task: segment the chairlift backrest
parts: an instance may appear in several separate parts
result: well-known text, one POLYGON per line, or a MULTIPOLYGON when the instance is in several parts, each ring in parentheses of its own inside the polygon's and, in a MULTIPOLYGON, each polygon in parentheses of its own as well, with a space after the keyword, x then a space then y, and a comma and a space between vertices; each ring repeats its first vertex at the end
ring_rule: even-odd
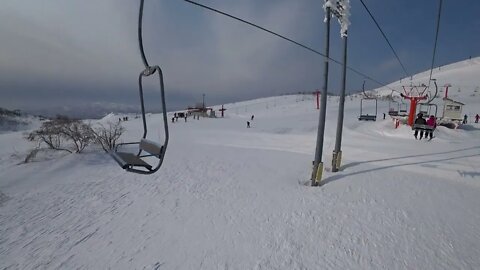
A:
POLYGON ((147 139, 141 139, 139 146, 139 148, 155 156, 159 156, 160 155, 163 148, 164 147, 155 142, 147 139))
POLYGON ((437 116, 438 107, 436 104, 432 103, 419 103, 420 109, 419 108, 420 113, 424 114, 425 115, 434 115, 436 118, 437 116), (432 111, 432 106, 434 110, 434 112, 432 112, 432 111))

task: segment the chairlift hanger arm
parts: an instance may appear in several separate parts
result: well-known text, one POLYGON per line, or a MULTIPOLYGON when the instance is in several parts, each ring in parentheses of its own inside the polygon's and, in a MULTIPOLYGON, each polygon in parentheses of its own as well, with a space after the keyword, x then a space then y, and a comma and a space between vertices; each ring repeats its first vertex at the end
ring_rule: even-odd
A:
POLYGON ((438 86, 436 82, 436 79, 432 79, 434 83, 435 87, 435 94, 430 97, 430 99, 425 103, 429 104, 431 102, 437 97, 438 93, 438 86))
POLYGON ((367 98, 368 98, 370 97, 366 94, 365 89, 365 80, 364 80, 362 85, 362 89, 363 95, 367 98))

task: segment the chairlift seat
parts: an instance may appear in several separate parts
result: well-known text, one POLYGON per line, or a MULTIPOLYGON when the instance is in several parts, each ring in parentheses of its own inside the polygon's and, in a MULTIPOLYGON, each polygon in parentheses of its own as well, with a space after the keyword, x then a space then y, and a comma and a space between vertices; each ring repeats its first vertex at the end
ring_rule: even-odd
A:
POLYGON ((412 127, 413 130, 418 130, 431 131, 435 130, 435 128, 431 126, 422 124, 414 124, 412 127))
POLYGON ((111 154, 114 159, 123 169, 127 169, 134 166, 139 166, 144 167, 151 171, 152 168, 153 167, 141 159, 136 155, 131 153, 121 152, 111 152, 111 154))
POLYGON ((142 138, 140 142, 129 143, 125 143, 117 145, 115 151, 110 152, 115 161, 124 169, 132 171, 138 171, 133 167, 144 167, 149 171, 153 171, 153 167, 142 159, 142 157, 156 157, 160 159, 163 150, 163 146, 162 146, 157 143, 147 139, 142 138), (121 152, 117 151, 118 147, 122 145, 126 145, 127 144, 139 144, 139 154, 136 155, 132 153, 125 152, 121 152), (142 151, 149 153, 148 155, 140 155, 142 151))
POLYGON ((391 116, 398 116, 399 114, 399 112, 397 111, 392 111, 394 110, 390 111, 387 113, 391 116))
POLYGON ((361 121, 376 121, 376 115, 360 115, 358 119, 361 121))

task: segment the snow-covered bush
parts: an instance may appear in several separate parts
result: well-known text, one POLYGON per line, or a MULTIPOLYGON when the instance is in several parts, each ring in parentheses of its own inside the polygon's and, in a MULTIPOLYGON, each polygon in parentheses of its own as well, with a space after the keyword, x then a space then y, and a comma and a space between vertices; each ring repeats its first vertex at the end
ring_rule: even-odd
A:
POLYGON ((39 145, 46 144, 50 149, 67 151, 71 153, 80 153, 90 144, 94 141, 95 137, 91 127, 80 120, 71 119, 64 116, 58 116, 56 119, 44 122, 40 128, 28 134, 27 139, 31 141, 37 141, 39 145))
POLYGON ((120 122, 109 122, 106 124, 98 124, 93 128, 93 132, 95 136, 95 142, 100 145, 105 152, 107 152, 114 149, 116 145, 118 140, 122 134, 125 130, 125 129, 120 122))

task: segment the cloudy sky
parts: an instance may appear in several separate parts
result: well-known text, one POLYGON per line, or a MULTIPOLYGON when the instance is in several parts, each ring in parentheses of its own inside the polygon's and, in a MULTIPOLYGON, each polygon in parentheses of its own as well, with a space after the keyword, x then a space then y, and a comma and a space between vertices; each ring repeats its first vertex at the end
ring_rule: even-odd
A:
MULTIPOLYGON (((74 1, 2 0, 0 7, 0 107, 30 111, 49 110, 93 110, 93 106, 114 109, 138 108, 137 76, 143 68, 137 41, 138 0, 90 0, 74 1)), ((257 29, 180 0, 145 0, 144 23, 144 46, 149 63, 161 66, 164 72, 168 109, 184 108, 202 100, 202 94, 206 95, 207 104, 218 104, 266 96, 319 89, 322 85, 323 58, 306 50, 257 29)), ((380 24, 409 73, 416 73, 430 68, 434 39, 438 0, 404 0, 400 1, 364 0, 380 24)), ((203 4, 211 6, 257 24, 323 52, 324 48, 324 14, 321 0, 198 0, 203 4)), ((350 0, 352 17, 349 32, 349 61, 348 65, 386 84, 406 76, 395 57, 363 7, 359 0, 350 0)), ((480 2, 476 0, 451 1, 444 0, 436 64, 442 65, 480 55, 480 2)), ((341 60, 341 42, 338 23, 332 23, 331 58, 341 60)), ((340 66, 331 63, 329 92, 337 92, 340 85, 340 66)), ((159 96, 153 84, 147 83, 146 97, 152 110, 160 109, 156 102, 159 96)), ((364 78, 350 72, 348 76, 347 92, 359 91, 364 78)), ((378 88, 375 83, 366 81, 366 88, 378 88)))

